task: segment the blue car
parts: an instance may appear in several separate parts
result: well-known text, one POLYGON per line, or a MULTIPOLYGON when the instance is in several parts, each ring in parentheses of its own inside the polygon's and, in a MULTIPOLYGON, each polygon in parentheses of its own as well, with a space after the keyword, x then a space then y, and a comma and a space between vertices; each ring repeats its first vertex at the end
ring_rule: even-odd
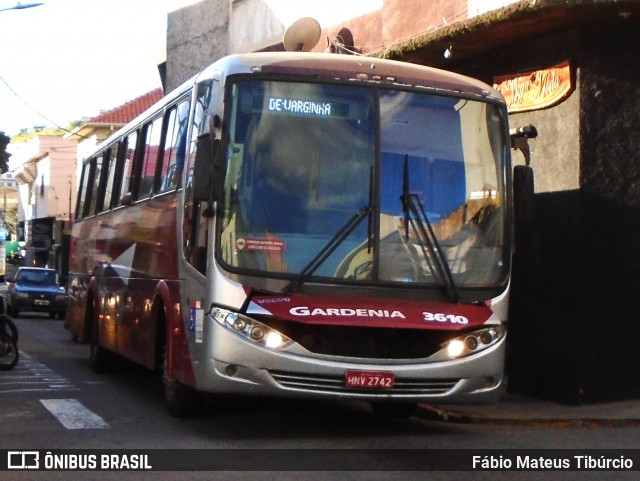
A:
POLYGON ((21 311, 48 312, 51 318, 57 317, 63 320, 66 310, 66 292, 65 287, 61 286, 56 271, 52 269, 32 267, 20 267, 9 284, 7 300, 8 304, 8 313, 17 318, 21 311))

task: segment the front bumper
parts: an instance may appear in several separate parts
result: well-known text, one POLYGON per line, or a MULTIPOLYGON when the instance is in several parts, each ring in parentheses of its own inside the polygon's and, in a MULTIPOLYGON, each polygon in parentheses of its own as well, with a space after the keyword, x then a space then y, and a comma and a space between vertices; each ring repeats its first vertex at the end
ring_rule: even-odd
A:
POLYGON ((206 361, 196 368, 197 389, 205 391, 307 398, 334 398, 372 401, 391 400, 410 402, 466 403, 488 403, 497 401, 501 393, 505 352, 505 338, 480 353, 457 360, 443 361, 338 358, 310 353, 297 345, 281 351, 269 349, 249 342, 210 319, 206 319, 204 328, 212 331, 204 337, 210 341, 205 348, 207 353, 206 361), (395 373, 395 385, 391 388, 378 389, 349 387, 344 383, 347 371, 381 371, 395 373))
POLYGON ((66 299, 58 299, 53 296, 47 296, 43 297, 37 296, 31 296, 29 297, 13 297, 11 303, 13 307, 18 309, 21 311, 46 312, 65 312, 66 308, 66 299))

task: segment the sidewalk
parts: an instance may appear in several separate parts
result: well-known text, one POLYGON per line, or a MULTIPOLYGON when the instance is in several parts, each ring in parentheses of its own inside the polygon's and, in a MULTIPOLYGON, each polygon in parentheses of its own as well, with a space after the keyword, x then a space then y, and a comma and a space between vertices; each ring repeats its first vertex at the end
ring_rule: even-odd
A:
POLYGON ((470 423, 504 425, 523 425, 560 428, 569 427, 633 427, 640 426, 640 399, 588 404, 575 406, 540 400, 505 393, 497 404, 483 405, 431 405, 423 404, 419 406, 417 415, 426 419, 455 423, 470 423))

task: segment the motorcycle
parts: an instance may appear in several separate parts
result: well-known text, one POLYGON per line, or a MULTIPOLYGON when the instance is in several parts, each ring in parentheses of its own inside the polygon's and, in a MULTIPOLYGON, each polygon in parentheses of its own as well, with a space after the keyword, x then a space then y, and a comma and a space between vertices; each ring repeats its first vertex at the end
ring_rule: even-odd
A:
POLYGON ((3 314, 0 314, 0 370, 11 370, 17 363, 19 358, 19 354, 17 346, 18 332, 17 327, 9 317, 3 314))

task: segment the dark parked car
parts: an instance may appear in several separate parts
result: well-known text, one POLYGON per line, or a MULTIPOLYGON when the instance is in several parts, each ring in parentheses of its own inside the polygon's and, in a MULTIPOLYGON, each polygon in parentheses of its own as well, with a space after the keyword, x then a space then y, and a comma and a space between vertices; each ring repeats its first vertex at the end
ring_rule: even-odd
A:
POLYGON ((57 273, 52 269, 32 267, 20 267, 14 277, 9 283, 7 299, 7 312, 14 317, 18 317, 21 311, 48 312, 53 319, 57 314, 60 319, 64 318, 66 307, 66 289, 60 285, 57 273))

